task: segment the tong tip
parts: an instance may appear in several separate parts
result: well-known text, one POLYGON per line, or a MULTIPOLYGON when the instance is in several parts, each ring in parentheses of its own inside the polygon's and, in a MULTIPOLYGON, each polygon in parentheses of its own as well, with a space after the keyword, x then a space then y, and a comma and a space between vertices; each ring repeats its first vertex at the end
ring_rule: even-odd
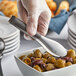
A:
POLYGON ((9 20, 8 22, 12 23, 13 21, 16 17, 14 16, 12 16, 9 20))

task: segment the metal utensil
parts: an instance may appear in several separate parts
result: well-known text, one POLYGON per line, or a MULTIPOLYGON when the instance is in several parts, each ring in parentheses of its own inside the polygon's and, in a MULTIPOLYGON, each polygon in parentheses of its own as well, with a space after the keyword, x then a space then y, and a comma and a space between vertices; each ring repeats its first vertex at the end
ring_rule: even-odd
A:
POLYGON ((42 36, 39 34, 38 33, 34 36, 30 36, 26 31, 26 24, 14 16, 12 16, 9 21, 9 23, 13 25, 21 31, 26 34, 34 40, 38 42, 39 44, 43 46, 43 48, 47 50, 47 51, 53 55, 58 57, 61 56, 66 56, 67 52, 66 50, 62 45, 55 41, 51 39, 45 38, 47 37, 42 36))
POLYGON ((1 64, 2 56, 3 56, 2 52, 4 51, 5 47, 5 43, 1 37, 0 39, 0 76, 4 76, 3 75, 1 64))

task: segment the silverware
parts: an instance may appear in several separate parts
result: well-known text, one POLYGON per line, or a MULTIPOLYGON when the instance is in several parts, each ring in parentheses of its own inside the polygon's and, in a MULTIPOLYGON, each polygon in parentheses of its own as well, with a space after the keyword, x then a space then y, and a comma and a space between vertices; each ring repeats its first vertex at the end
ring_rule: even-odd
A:
POLYGON ((3 56, 2 52, 3 52, 5 48, 5 44, 2 38, 0 38, 0 76, 4 76, 3 75, 2 69, 1 62, 3 56))
POLYGON ((9 21, 9 23, 13 25, 21 31, 26 34, 34 40, 36 41, 41 45, 43 45, 41 46, 54 56, 58 56, 56 57, 62 56, 66 56, 67 55, 67 51, 66 50, 62 45, 57 42, 53 40, 40 35, 40 34, 37 33, 35 36, 30 36, 26 31, 26 24, 14 16, 12 16, 9 21))

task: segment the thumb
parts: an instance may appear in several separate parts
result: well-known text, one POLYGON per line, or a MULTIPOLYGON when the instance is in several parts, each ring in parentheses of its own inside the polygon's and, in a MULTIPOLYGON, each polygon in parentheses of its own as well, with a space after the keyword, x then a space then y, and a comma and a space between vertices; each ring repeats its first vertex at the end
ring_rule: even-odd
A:
POLYGON ((32 14, 29 14, 28 17, 27 25, 26 29, 28 33, 32 36, 36 34, 37 30, 38 21, 39 15, 36 13, 32 14))

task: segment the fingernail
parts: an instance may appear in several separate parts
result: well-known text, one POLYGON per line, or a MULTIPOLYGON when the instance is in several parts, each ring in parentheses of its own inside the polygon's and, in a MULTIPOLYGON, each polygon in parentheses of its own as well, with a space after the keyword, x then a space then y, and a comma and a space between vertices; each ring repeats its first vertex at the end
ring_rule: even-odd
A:
POLYGON ((28 36, 29 35, 24 34, 24 39, 28 40, 32 40, 33 39, 28 36))
POLYGON ((36 28, 32 27, 28 27, 27 32, 32 36, 36 34, 36 28))
POLYGON ((31 27, 32 33, 32 35, 35 35, 36 33, 36 28, 35 27, 31 27))

